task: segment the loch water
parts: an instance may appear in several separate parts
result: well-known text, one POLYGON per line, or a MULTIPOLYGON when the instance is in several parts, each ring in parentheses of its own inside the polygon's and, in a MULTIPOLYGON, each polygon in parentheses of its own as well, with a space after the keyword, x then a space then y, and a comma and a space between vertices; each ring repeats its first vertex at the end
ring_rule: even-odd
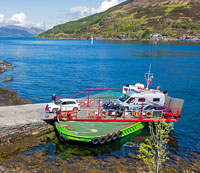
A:
MULTIPOLYGON (((5 77, 11 76, 14 77, 14 81, 6 83, 1 83, 1 86, 8 86, 12 89, 18 92, 20 96, 28 99, 35 103, 49 102, 51 98, 52 93, 59 95, 72 96, 81 91, 87 88, 120 88, 126 84, 135 84, 136 82, 145 83, 144 77, 144 73, 148 71, 149 65, 151 64, 154 76, 152 88, 156 88, 159 84, 161 90, 167 90, 170 96, 184 99, 185 101, 180 121, 175 123, 175 126, 171 150, 174 153, 182 157, 188 157, 190 152, 200 154, 200 129, 199 131, 200 118, 200 42, 187 42, 173 41, 169 42, 137 41, 100 41, 94 40, 93 44, 88 40, 59 40, 28 38, 0 38, 0 59, 13 63, 15 67, 13 71, 8 71, 0 76, 0 81, 5 77)), ((129 152, 135 151, 139 148, 134 145, 128 145, 133 140, 126 137, 126 141, 108 153, 103 150, 103 147, 98 149, 102 156, 115 156, 119 155, 125 158, 129 152)), ((50 153, 60 153, 56 149, 57 143, 51 142, 48 146, 52 149, 50 153)), ((46 148, 42 146, 34 149, 46 148)), ((30 150, 26 152, 30 152, 35 149, 30 150)), ((62 158, 62 152, 60 154, 62 158)))

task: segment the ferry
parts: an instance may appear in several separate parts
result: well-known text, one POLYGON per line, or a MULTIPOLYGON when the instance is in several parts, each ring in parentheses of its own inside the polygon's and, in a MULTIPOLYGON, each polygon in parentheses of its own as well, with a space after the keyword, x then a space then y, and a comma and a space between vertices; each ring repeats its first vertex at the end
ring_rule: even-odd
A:
MULTIPOLYGON (((149 122, 159 121, 178 121, 182 111, 184 100, 170 97, 166 91, 161 91, 159 86, 155 89, 148 89, 152 83, 153 75, 151 72, 149 67, 149 72, 144 74, 147 83, 146 88, 143 84, 137 83, 134 85, 126 85, 121 88, 89 88, 79 93, 72 97, 60 96, 57 96, 57 99, 62 101, 57 105, 57 113, 48 113, 48 118, 50 114, 55 114, 57 120, 54 124, 59 136, 59 140, 62 142, 72 141, 87 142, 94 144, 102 144, 116 140, 135 132, 147 126, 149 122), (94 91, 103 91, 97 94, 90 94, 94 91), (75 110, 74 106, 78 104, 78 106, 75 110), (81 95, 85 95, 84 97, 80 97, 81 95), (71 102, 73 98, 74 103, 71 102)), ((53 110, 52 106, 50 110, 53 110)))

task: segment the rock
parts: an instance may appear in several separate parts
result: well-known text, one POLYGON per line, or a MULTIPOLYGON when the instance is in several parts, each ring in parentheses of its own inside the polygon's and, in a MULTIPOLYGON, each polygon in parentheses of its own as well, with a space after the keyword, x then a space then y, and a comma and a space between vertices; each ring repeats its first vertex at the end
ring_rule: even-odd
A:
POLYGON ((13 70, 13 67, 11 63, 1 60, 0 61, 0 74, 1 74, 8 70, 13 70))
POLYGON ((18 93, 8 88, 0 87, 0 106, 16 105, 17 105, 27 104, 32 103, 28 100, 20 97, 18 93))
POLYGON ((8 82, 13 81, 13 77, 6 77, 8 78, 4 78, 2 82, 8 82))
POLYGON ((160 41, 167 41, 168 39, 164 36, 160 35, 162 34, 154 33, 156 34, 152 34, 150 35, 151 39, 149 40, 160 41))
POLYGON ((194 41, 198 41, 199 39, 199 38, 195 36, 187 35, 183 34, 185 35, 180 36, 178 39, 182 41, 189 40, 194 41))
MULTIPOLYGON (((0 106, 16 105, 27 104, 32 103, 28 100, 20 97, 18 93, 8 88, 0 87, 0 106)), ((0 61, 0 74, 1 74, 8 70, 13 70, 13 67, 11 63, 1 60, 0 61)), ((2 82, 6 82, 13 81, 13 77, 6 77, 8 78, 4 78, 2 82)))

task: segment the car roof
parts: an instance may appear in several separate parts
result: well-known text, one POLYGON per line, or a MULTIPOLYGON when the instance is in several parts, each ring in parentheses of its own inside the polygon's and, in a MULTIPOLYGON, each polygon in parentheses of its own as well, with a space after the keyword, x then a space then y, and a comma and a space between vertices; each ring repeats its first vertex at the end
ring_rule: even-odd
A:
POLYGON ((131 90, 133 91, 129 91, 125 94, 128 95, 130 97, 147 97, 145 96, 152 97, 157 97, 155 96, 160 97, 164 95, 164 94, 159 91, 155 90, 151 91, 145 91, 137 90, 139 91, 135 90, 131 90))
POLYGON ((153 105, 147 105, 143 108, 150 107, 160 107, 161 108, 165 106, 157 105, 151 104, 153 105))
POLYGON ((61 102, 68 101, 75 101, 76 103, 76 99, 73 99, 68 98, 64 99, 60 99, 61 102))

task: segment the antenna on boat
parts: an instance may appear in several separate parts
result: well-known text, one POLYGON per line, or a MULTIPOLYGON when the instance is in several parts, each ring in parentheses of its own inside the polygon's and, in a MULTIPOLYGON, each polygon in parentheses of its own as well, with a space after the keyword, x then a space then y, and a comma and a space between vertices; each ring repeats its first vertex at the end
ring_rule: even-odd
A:
POLYGON ((153 84, 152 83, 153 74, 151 72, 151 63, 149 67, 149 72, 147 73, 145 73, 145 79, 147 84, 146 88, 149 89, 149 85, 153 84))

